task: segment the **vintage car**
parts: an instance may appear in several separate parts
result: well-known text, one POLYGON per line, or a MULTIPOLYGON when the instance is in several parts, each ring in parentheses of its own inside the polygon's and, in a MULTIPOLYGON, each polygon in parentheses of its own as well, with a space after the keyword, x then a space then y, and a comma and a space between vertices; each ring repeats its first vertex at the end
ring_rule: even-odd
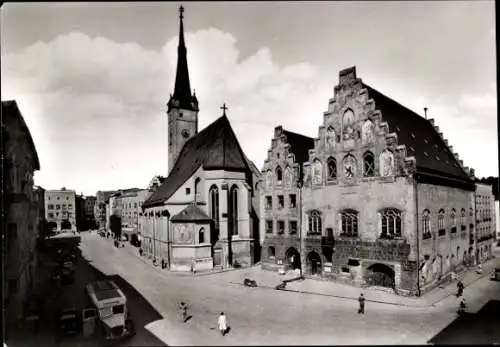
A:
POLYGON ((77 310, 73 307, 63 309, 59 315, 58 320, 59 324, 60 332, 65 335, 74 335, 78 334, 79 330, 79 324, 77 310))
POLYGON ((496 268, 492 273, 491 278, 491 280, 496 281, 500 281, 500 268, 496 268))

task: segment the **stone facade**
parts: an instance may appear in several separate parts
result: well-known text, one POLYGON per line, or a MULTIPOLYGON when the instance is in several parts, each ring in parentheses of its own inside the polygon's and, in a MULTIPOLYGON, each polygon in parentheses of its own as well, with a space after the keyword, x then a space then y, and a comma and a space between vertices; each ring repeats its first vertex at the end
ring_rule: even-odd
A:
POLYGON ((475 233, 475 261, 479 264, 484 262, 492 257, 492 247, 494 246, 495 238, 496 215, 495 214, 495 203, 493 193, 493 187, 490 185, 480 183, 476 183, 475 202, 475 220, 476 224, 475 233))
MULTIPOLYGON (((474 172, 462 167, 465 185, 448 184, 445 177, 427 182, 420 170, 416 157, 407 153, 416 151, 397 140, 401 130, 393 124, 390 131, 389 125, 365 86, 356 75, 355 67, 339 72, 339 83, 334 89, 335 95, 329 102, 319 133, 304 165, 304 179, 297 206, 292 209, 276 200, 280 197, 297 191, 296 181, 278 180, 276 166, 293 168, 293 158, 286 153, 286 144, 277 130, 263 172, 261 200, 261 230, 266 231, 266 220, 272 221, 265 234, 263 268, 273 269, 293 264, 289 257, 293 249, 299 250, 301 270, 304 276, 338 281, 358 286, 374 285, 388 287, 402 295, 418 295, 450 277, 451 273, 470 260, 470 236, 473 229, 474 192, 468 177, 474 172), (298 220, 300 235, 289 234, 288 222, 276 228, 275 220, 298 220)), ((446 141, 439 137, 435 146, 446 141)), ((421 135, 411 133, 411 139, 421 135)), ((453 150, 445 147, 444 152, 453 150)))
POLYGON ((76 194, 74 190, 69 190, 63 187, 61 190, 47 190, 45 193, 45 204, 46 218, 48 222, 49 228, 51 228, 57 232, 72 231, 77 231, 76 218, 76 194))
MULTIPOLYGON (((186 256, 190 254, 195 265, 196 271, 208 270, 208 257, 212 259, 210 269, 217 265, 224 268, 238 264, 242 266, 250 266, 255 262, 254 253, 254 230, 253 225, 259 222, 251 215, 252 207, 252 187, 246 183, 247 179, 244 173, 216 170, 204 171, 201 167, 162 206, 146 208, 139 217, 139 228, 142 241, 142 248, 145 255, 160 262, 163 258, 169 265, 171 269, 179 271, 189 269, 186 256), (183 223, 178 222, 177 229, 173 228, 173 222, 169 219, 193 204, 214 221, 203 227, 209 244, 199 245, 195 243, 193 247, 205 255, 188 251, 188 246, 183 242, 176 244, 176 230, 183 227, 183 223), (230 191, 236 199, 236 228, 231 228, 229 224, 230 191), (174 249, 184 249, 184 251, 174 251, 174 249), (214 206, 217 201, 218 207, 214 206)), ((194 234, 195 230, 192 223, 188 223, 188 230, 194 234)))
POLYGON ((41 169, 34 144, 27 126, 15 101, 2 101, 2 116, 1 120, 2 132, 2 179, 3 219, 2 232, 5 237, 5 245, 2 254, 2 264, 5 268, 3 282, 2 293, 6 332, 23 317, 25 304, 29 298, 33 288, 37 262, 36 245, 40 221, 46 216, 40 216, 43 212, 43 189, 38 187, 34 190, 33 176, 35 171, 41 169))

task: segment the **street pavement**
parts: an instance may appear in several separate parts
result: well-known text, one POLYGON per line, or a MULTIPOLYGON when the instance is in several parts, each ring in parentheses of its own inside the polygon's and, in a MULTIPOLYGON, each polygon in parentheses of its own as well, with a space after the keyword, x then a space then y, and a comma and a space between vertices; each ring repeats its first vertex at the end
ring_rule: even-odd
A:
MULTIPOLYGON (((256 270, 252 268, 200 276, 176 274, 151 265, 150 261, 137 255, 137 250, 128 245, 124 248, 114 248, 112 241, 88 233, 82 235, 82 255, 106 275, 119 275, 133 286, 164 318, 146 324, 146 328, 168 345, 264 345, 337 344, 424 344, 456 318, 457 301, 452 295, 429 307, 418 307, 395 305, 376 302, 367 302, 365 315, 357 315, 357 302, 349 298, 320 295, 313 295, 289 291, 277 291, 268 287, 248 288, 240 285, 242 278, 256 270), (186 323, 178 322, 176 306, 181 301, 189 302, 192 318, 186 323), (222 310, 226 313, 231 331, 223 338, 216 330, 217 317, 222 310)), ((498 284, 484 277, 470 283, 464 292, 470 308, 479 310, 490 297, 500 299, 498 284)), ((352 288, 353 293, 358 289, 352 288)))
MULTIPOLYGON (((85 289, 86 284, 103 279, 112 279, 122 290, 127 297, 129 312, 137 327, 136 335, 126 340, 105 342, 109 344, 127 346, 135 346, 139 345, 150 346, 166 346, 163 342, 145 328, 145 324, 163 318, 134 288, 118 275, 107 276, 94 267, 77 252, 77 262, 75 270, 75 281, 71 284, 62 286, 60 293, 47 281, 39 284, 38 293, 44 297, 45 310, 42 318, 40 332, 36 333, 26 324, 22 324, 17 330, 12 332, 8 342, 8 347, 69 346, 91 346, 102 345, 97 336, 83 337, 81 333, 75 336, 63 336, 59 333, 55 319, 56 313, 63 308, 72 307, 81 310, 89 305, 85 289)), ((50 276, 56 263, 51 261, 44 255, 43 267, 39 270, 47 273, 41 278, 50 276)))

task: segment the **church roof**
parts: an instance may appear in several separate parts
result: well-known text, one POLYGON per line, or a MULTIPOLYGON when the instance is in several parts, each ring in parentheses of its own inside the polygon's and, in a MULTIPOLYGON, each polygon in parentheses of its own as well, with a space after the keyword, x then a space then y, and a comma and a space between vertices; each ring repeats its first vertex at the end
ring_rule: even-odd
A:
POLYGON ((309 150, 314 148, 314 139, 303 135, 285 130, 284 129, 282 133, 286 135, 287 142, 290 146, 290 152, 295 155, 295 162, 302 163, 308 161, 309 157, 309 150))
MULTIPOLYGON (((15 121, 20 125, 21 129, 25 134, 28 144, 31 149, 33 155, 34 163, 34 170, 40 170, 40 164, 38 156, 34 142, 30 132, 15 100, 10 100, 6 101, 1 101, 1 110, 2 118, 3 116, 6 122, 10 119, 15 121)), ((2 123, 2 130, 4 128, 2 123)))
POLYGON ((398 143, 406 145, 407 151, 407 156, 412 156, 416 157, 417 172, 425 172, 431 174, 436 174, 459 180, 468 183, 472 182, 469 176, 462 167, 442 138, 431 123, 426 119, 367 85, 363 83, 363 85, 368 91, 369 98, 373 99, 375 103, 375 109, 380 110, 383 119, 388 123, 390 132, 395 132, 398 136, 398 143))
POLYGON ((227 117, 223 115, 216 120, 195 136, 188 140, 185 144, 174 166, 169 175, 163 182, 156 192, 151 195, 143 204, 144 208, 161 204, 172 196, 196 171, 201 166, 206 170, 222 170, 251 172, 251 165, 242 150, 227 117))
POLYGON ((196 206, 193 204, 191 204, 181 211, 181 212, 174 216, 170 219, 172 222, 191 221, 209 221, 212 219, 196 206))

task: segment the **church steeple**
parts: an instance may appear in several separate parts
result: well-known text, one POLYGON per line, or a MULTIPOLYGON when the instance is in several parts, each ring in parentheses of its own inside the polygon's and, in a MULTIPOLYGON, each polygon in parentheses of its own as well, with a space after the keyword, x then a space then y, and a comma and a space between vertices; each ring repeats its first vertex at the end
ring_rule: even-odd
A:
POLYGON ((187 110, 198 110, 198 103, 196 97, 191 92, 187 59, 187 52, 184 38, 183 15, 184 9, 182 4, 179 9, 179 15, 180 21, 179 32, 178 55, 176 75, 174 92, 168 103, 168 109, 175 107, 187 110))

